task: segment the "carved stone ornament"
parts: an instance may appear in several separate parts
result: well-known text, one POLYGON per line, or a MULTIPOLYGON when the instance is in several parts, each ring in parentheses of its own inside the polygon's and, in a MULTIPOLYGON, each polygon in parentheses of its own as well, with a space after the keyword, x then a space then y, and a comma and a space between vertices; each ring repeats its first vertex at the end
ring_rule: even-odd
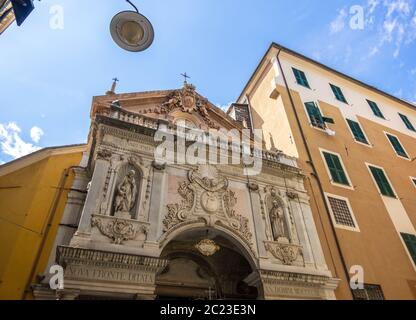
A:
POLYGON ((197 244, 195 246, 196 249, 203 255, 207 257, 213 256, 214 254, 220 250, 220 246, 216 244, 213 240, 207 239, 203 239, 205 240, 202 240, 197 244))
POLYGON ((259 185, 255 183, 248 183, 247 186, 249 190, 255 192, 259 191, 259 185))
POLYGON ((152 162, 152 167, 157 170, 160 171, 161 171, 165 170, 166 166, 166 163, 164 163, 162 164, 155 161, 152 162))
POLYGON ((140 111, 141 114, 151 113, 162 114, 168 114, 175 110, 179 110, 183 112, 190 113, 196 112, 202 117, 209 127, 219 129, 219 125, 211 120, 208 110, 210 109, 209 104, 207 99, 201 97, 197 94, 193 85, 186 83, 182 89, 174 91, 168 95, 166 102, 156 107, 140 111))
POLYGON ((184 181, 179 184, 178 193, 182 199, 179 203, 169 204, 167 206, 168 212, 163 222, 164 227, 164 231, 168 231, 177 225, 192 220, 202 218, 206 221, 212 224, 219 223, 225 225, 245 239, 247 243, 252 244, 252 235, 249 229, 249 219, 236 213, 233 207, 237 204, 237 199, 234 192, 228 189, 228 180, 224 177, 218 174, 217 169, 212 166, 204 165, 195 170, 191 170, 188 174, 188 181, 184 181))
POLYGON ((119 245, 128 240, 135 240, 139 234, 143 234, 147 236, 148 230, 148 226, 138 221, 122 219, 112 217, 108 216, 102 216, 94 215, 91 221, 92 227, 97 227, 100 232, 104 235, 111 239, 112 239, 113 243, 119 245))
POLYGON ((293 265, 293 264, 298 258, 299 254, 301 254, 301 247, 295 245, 282 243, 272 242, 265 242, 265 246, 267 251, 271 253, 273 257, 279 260, 285 265, 293 265))
POLYGON ((99 150, 97 153, 97 159, 104 160, 108 160, 112 157, 112 153, 108 150, 104 149, 105 150, 99 150))
POLYGON ((286 194, 289 199, 292 200, 296 199, 298 198, 298 194, 293 192, 288 191, 286 194))

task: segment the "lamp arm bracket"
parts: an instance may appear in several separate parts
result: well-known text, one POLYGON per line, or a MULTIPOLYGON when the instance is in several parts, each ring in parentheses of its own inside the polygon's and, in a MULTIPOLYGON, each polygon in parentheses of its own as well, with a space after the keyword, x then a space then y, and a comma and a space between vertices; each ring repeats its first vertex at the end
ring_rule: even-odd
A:
POLYGON ((130 0, 126 0, 126 2, 127 2, 134 8, 137 13, 139 13, 138 9, 130 0))

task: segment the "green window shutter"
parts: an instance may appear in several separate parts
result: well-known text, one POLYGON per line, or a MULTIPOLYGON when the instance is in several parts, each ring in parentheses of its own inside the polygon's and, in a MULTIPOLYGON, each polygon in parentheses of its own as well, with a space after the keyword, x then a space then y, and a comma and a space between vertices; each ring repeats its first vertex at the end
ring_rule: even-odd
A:
POLYGON ((414 235, 403 233, 401 233, 401 235, 405 243, 412 258, 415 264, 416 264, 416 236, 414 235))
POLYGON ((387 136, 392 145, 395 150, 397 154, 403 157, 408 158, 408 156, 406 153, 399 140, 394 136, 387 134, 387 136))
POLYGON ((408 117, 404 115, 399 113, 399 115, 404 123, 405 123, 406 126, 409 130, 416 131, 415 127, 413 125, 408 118, 408 117))
POLYGON ((304 72, 300 70, 293 68, 291 69, 293 70, 297 83, 300 85, 304 86, 308 88, 310 88, 308 81, 304 72))
POLYGON ((390 197, 396 197, 394 192, 389 183, 386 176, 385 177, 384 171, 378 168, 372 167, 370 165, 370 169, 374 178, 375 179, 378 186, 381 194, 390 197))
POLYGON ((383 114, 376 103, 370 100, 367 100, 368 103, 374 114, 375 115, 379 117, 384 119, 384 115, 383 114))
POLYGON ((347 119, 347 121, 356 140, 363 143, 368 144, 368 142, 358 122, 357 122, 347 119))
POLYGON ((321 128, 325 128, 325 124, 321 113, 319 109, 314 102, 307 102, 305 104, 311 123, 313 126, 321 128))
POLYGON ((350 185, 346 175, 343 168, 340 160, 338 156, 330 153, 324 152, 324 157, 330 172, 333 182, 345 185, 350 185))
POLYGON ((342 101, 340 102, 348 103, 342 91, 339 87, 332 84, 330 84, 332 90, 337 100, 342 101))

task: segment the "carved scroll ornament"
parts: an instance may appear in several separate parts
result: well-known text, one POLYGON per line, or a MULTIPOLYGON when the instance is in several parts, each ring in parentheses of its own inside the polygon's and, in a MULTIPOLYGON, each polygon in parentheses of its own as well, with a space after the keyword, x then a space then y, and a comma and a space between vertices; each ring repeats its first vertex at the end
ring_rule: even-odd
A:
POLYGON ((100 232, 104 235, 111 239, 112 239, 113 243, 119 245, 126 241, 131 240, 135 240, 138 235, 141 234, 147 235, 148 231, 148 226, 138 221, 133 221, 106 216, 101 216, 95 215, 92 219, 92 227, 97 227, 100 232))

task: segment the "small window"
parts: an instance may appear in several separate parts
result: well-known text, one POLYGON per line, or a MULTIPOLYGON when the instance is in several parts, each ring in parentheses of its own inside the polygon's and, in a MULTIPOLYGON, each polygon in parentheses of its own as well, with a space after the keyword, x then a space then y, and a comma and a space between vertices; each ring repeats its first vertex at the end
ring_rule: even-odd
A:
POLYGON ((293 68, 292 68, 297 82, 298 84, 308 88, 310 88, 308 81, 304 72, 300 70, 293 68))
POLYGON ((384 115, 383 114, 380 109, 376 103, 370 100, 367 100, 367 101, 375 116, 385 119, 384 115))
POLYGON ((385 298, 382 289, 380 285, 368 284, 364 284, 364 289, 354 289, 353 292, 353 296, 354 300, 385 300, 385 298))
POLYGON ((365 135, 359 123, 358 122, 347 119, 348 124, 353 134, 356 141, 366 144, 369 144, 365 135))
POLYGON ((342 101, 340 102, 348 103, 342 91, 339 87, 332 84, 330 84, 332 90, 337 100, 342 101))
POLYGON ((371 166, 369 166, 371 172, 378 187, 380 192, 382 195, 395 198, 396 196, 385 174, 384 170, 371 166))
POLYGON ((330 205, 334 219, 335 219, 336 224, 352 228, 356 228, 356 225, 353 218, 348 204, 346 200, 328 196, 328 201, 330 205))
POLYGON ((415 187, 416 187, 416 178, 411 177, 411 179, 415 187))
POLYGON ((397 154, 398 155, 405 158, 409 158, 405 150, 397 137, 386 133, 387 136, 392 146, 397 154))
POLYGON ((402 120, 405 124, 408 129, 412 131, 416 131, 415 127, 413 125, 410 121, 407 116, 404 115, 399 113, 399 117, 400 116, 402 120))
POLYGON ((332 176, 332 182, 343 185, 350 186, 350 184, 346 174, 343 167, 340 159, 338 155, 330 153, 324 151, 323 154, 328 168, 330 172, 331 178, 332 176))
POLYGON ((310 121, 313 126, 318 128, 325 129, 326 125, 324 121, 324 117, 322 115, 320 110, 316 104, 315 102, 306 102, 305 105, 310 121))
POLYGON ((403 233, 401 233, 401 235, 411 256, 413 261, 415 264, 416 266, 416 236, 411 234, 403 233))

